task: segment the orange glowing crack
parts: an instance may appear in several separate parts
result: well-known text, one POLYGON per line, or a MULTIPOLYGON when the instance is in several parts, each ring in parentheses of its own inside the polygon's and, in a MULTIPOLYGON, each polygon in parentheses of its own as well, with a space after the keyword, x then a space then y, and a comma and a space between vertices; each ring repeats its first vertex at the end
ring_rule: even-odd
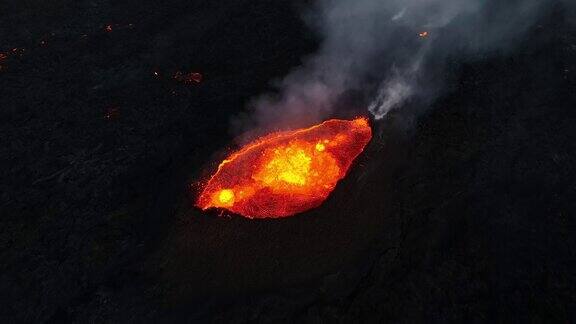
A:
POLYGON ((371 129, 365 117, 352 120, 341 120, 335 119, 307 128, 270 134, 246 145, 238 151, 232 154, 220 164, 217 171, 204 186, 196 204, 200 209, 221 208, 251 218, 284 217, 300 213, 320 205, 334 189, 338 181, 345 176, 352 163, 371 139, 371 129))

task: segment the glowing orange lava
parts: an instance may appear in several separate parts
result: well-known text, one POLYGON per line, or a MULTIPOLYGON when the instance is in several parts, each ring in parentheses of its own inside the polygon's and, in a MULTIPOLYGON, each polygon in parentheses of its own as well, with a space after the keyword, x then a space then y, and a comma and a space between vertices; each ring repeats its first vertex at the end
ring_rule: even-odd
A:
POLYGON ((284 217, 305 211, 318 206, 325 200, 335 187, 338 181, 345 176, 352 163, 371 139, 372 133, 366 118, 358 118, 350 121, 333 119, 308 128, 270 134, 247 145, 231 155, 220 164, 217 171, 205 185, 196 205, 204 210, 211 208, 222 208, 250 218, 284 217))

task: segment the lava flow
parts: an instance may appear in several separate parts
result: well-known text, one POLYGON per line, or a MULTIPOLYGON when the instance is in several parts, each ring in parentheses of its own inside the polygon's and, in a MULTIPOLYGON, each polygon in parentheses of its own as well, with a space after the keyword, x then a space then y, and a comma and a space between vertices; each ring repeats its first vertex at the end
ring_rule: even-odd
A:
POLYGON ((345 176, 352 163, 371 139, 372 133, 366 118, 359 118, 352 120, 343 120, 333 119, 308 128, 274 133, 261 138, 245 146, 231 155, 220 164, 217 171, 205 185, 195 205, 204 210, 211 208, 222 208, 249 218, 273 218, 290 216, 317 207, 325 200, 335 187, 338 181, 345 176))

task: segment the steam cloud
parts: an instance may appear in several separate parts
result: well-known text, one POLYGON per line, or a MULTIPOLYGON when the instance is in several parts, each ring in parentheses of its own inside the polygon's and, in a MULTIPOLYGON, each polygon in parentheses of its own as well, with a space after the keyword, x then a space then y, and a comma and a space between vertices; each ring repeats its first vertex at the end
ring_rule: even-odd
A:
POLYGON ((278 83, 279 94, 263 96, 254 101, 252 121, 257 128, 293 126, 319 121, 333 115, 339 107, 338 102, 348 93, 359 93, 366 100, 365 105, 375 119, 382 119, 392 110, 405 107, 427 105, 440 94, 446 64, 478 55, 488 55, 494 52, 502 52, 512 48, 543 15, 558 2, 553 0, 522 0, 500 1, 476 0, 319 0, 305 15, 305 19, 321 36, 322 42, 318 53, 306 60, 304 64, 278 83))

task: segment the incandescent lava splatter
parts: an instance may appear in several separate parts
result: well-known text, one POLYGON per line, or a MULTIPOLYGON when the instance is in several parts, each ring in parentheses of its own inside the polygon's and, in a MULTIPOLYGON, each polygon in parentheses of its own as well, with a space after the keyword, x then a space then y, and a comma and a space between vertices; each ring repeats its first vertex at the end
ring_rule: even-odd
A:
POLYGON ((343 120, 333 119, 308 128, 270 134, 247 145, 231 155, 220 164, 217 171, 204 186, 196 205, 204 210, 211 208, 222 208, 250 218, 284 217, 296 214, 319 206, 334 189, 338 181, 345 176, 352 163, 371 139, 372 131, 365 117, 352 120, 343 120))

